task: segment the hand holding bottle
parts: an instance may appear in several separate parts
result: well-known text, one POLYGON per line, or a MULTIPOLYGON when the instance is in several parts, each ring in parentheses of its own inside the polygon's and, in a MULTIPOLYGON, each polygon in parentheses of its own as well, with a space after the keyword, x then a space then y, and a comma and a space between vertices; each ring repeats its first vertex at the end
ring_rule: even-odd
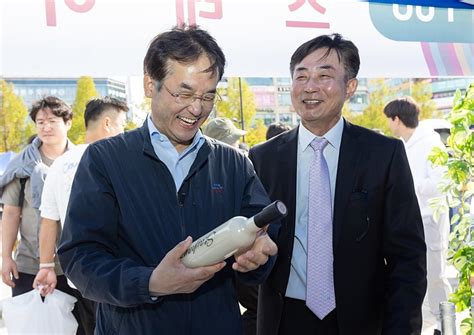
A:
POLYGON ((265 264, 270 256, 276 255, 278 250, 276 245, 266 233, 258 236, 250 249, 242 253, 236 253, 234 256, 236 261, 233 263, 232 268, 236 271, 243 272, 247 272, 252 271, 256 269, 260 266, 265 264))
MULTIPOLYGON (((238 252, 253 246, 257 237, 263 229, 271 222, 281 219, 287 215, 287 209, 283 202, 277 200, 252 217, 248 218, 241 216, 235 216, 196 240, 182 256, 182 263, 188 267, 193 268, 205 266, 220 262, 228 258, 238 252)), ((256 255, 248 254, 246 262, 259 262, 262 258, 263 245, 267 245, 265 249, 269 248, 268 253, 272 252, 273 247, 270 243, 268 236, 256 245, 259 246, 263 243, 256 255)), ((244 262, 244 257, 241 261, 244 262)))
POLYGON ((221 262, 209 266, 197 267, 192 269, 185 266, 181 261, 181 257, 186 250, 192 245, 192 238, 188 237, 187 239, 179 243, 171 250, 167 254, 153 271, 149 281, 149 291, 151 295, 161 296, 182 293, 192 293, 208 280, 213 277, 215 273, 221 270, 227 263, 221 262))

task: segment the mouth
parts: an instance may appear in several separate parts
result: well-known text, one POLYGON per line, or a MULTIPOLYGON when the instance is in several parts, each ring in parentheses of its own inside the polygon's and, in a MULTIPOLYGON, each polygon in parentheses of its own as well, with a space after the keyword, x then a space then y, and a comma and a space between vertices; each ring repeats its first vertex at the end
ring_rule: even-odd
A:
POLYGON ((177 120, 178 119, 187 125, 189 125, 191 126, 195 124, 199 121, 200 118, 190 118, 182 116, 177 116, 177 120))
POLYGON ((322 100, 316 99, 303 99, 303 103, 309 105, 315 105, 323 102, 322 100))

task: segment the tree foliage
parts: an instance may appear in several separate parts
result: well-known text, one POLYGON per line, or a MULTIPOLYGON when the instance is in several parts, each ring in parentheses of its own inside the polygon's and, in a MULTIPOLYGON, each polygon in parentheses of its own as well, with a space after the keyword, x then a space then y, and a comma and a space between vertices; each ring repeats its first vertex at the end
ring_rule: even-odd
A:
MULTIPOLYGON (((346 103, 343 109, 343 116, 351 122, 369 129, 379 130, 386 135, 392 135, 391 131, 389 128, 387 119, 383 111, 384 106, 398 95, 396 89, 388 85, 384 78, 369 80, 368 84, 370 88, 368 100, 369 102, 368 106, 363 110, 362 114, 355 113, 351 112, 346 103)), ((437 111, 435 102, 432 99, 432 90, 430 82, 426 80, 413 80, 410 84, 410 94, 420 106, 421 111, 419 116, 420 120, 436 117, 441 117, 441 112, 437 111)))
MULTIPOLYGON (((474 123, 474 84, 473 82, 462 97, 460 90, 456 92, 452 111, 448 114, 447 118, 452 124, 451 133, 447 141, 449 149, 445 150, 435 148, 429 158, 434 165, 446 167, 445 181, 438 186, 446 198, 432 200, 432 204, 438 207, 435 212, 436 216, 440 209, 440 202, 446 201, 450 207, 455 209, 456 213, 451 219, 452 230, 449 241, 448 258, 459 272, 459 282, 458 286, 449 299, 455 304, 458 311, 470 309, 473 292, 471 284, 474 280, 474 224, 472 217, 471 199, 474 195, 474 133, 470 130, 474 123)), ((467 319, 462 321, 462 334, 471 334, 472 328, 472 322, 467 319)))
POLYGON ((144 97, 142 101, 138 107, 140 110, 145 111, 148 113, 152 112, 151 111, 151 98, 145 97, 144 97))
POLYGON ((347 100, 343 106, 342 111, 342 116, 346 119, 350 121, 352 120, 353 116, 349 103, 347 100))
POLYGON ((422 120, 432 118, 437 118, 442 117, 442 113, 436 110, 436 105, 432 98, 432 88, 430 83, 423 79, 417 80, 415 79, 411 86, 411 95, 420 107, 420 112, 419 119, 422 120))
POLYGON ((376 129, 381 131, 387 135, 391 135, 391 132, 388 126, 387 118, 383 112, 383 109, 388 100, 394 95, 394 91, 386 84, 384 79, 374 79, 369 81, 369 86, 372 87, 368 97, 369 105, 363 110, 362 114, 348 113, 346 111, 346 118, 353 123, 369 129, 376 129))
POLYGON ((1 79, 0 84, 1 91, 0 92, 0 152, 12 151, 19 152, 27 143, 28 138, 35 133, 35 128, 33 123, 30 119, 28 113, 28 109, 21 97, 18 97, 14 92, 14 86, 1 79))
POLYGON ((257 120, 254 127, 249 129, 248 130, 247 134, 245 136, 245 142, 248 144, 249 148, 253 147, 253 146, 266 140, 266 133, 267 129, 264 124, 263 120, 257 120))
POLYGON ((134 120, 127 120, 124 128, 124 131, 129 131, 137 128, 139 126, 134 122, 132 121, 134 120))
MULTIPOLYGON (((241 123, 241 118, 240 109, 241 111, 240 95, 239 78, 228 78, 227 84, 227 88, 218 89, 218 92, 222 98, 222 100, 217 102, 216 105, 217 116, 222 117, 226 117, 232 120, 239 120, 241 123)), ((256 113, 256 105, 254 95, 245 80, 241 79, 242 101, 242 105, 244 120, 244 128, 246 129, 251 125, 256 113)))
POLYGON ((86 103, 91 99, 99 96, 99 93, 97 91, 92 77, 87 76, 83 76, 78 79, 77 84, 76 95, 75 100, 72 106, 73 115, 74 115, 72 126, 68 133, 68 138, 73 142, 77 144, 84 142, 85 132, 84 115, 86 103))

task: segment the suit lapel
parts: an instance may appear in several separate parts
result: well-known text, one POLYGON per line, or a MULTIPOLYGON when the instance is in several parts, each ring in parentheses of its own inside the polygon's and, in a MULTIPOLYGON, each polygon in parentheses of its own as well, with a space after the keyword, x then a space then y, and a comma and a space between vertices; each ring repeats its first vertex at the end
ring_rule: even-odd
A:
POLYGON ((279 195, 281 200, 285 202, 289 210, 288 216, 285 221, 287 226, 287 231, 290 237, 294 234, 296 199, 297 150, 298 144, 298 126, 296 128, 281 136, 281 140, 277 148, 278 162, 278 174, 276 177, 279 183, 281 183, 281 191, 277 192, 279 195))
POLYGON ((360 134, 356 127, 344 120, 344 127, 339 155, 334 202, 333 235, 333 250, 336 251, 343 224, 344 215, 351 193, 353 192, 354 182, 361 163, 360 159, 363 148, 359 137, 360 134))

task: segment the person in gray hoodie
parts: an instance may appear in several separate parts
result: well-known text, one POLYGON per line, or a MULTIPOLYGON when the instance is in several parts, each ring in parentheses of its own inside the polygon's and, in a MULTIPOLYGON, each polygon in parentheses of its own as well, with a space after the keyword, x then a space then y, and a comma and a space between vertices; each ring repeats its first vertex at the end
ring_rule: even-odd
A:
MULTIPOLYGON (((33 280, 41 265, 39 259, 38 237, 40 217, 39 210, 43 185, 49 167, 55 159, 74 145, 67 139, 67 133, 71 126, 73 114, 70 106, 57 97, 49 96, 34 103, 29 114, 36 126, 38 136, 18 154, 7 166, 5 172, 0 178, 0 192, 4 206, 2 225, 3 234, 2 241, 2 279, 4 283, 12 288, 12 295, 16 296, 29 291, 33 289, 33 280), (14 247, 17 237, 20 231, 20 240, 13 257, 14 247)), ((63 291, 68 291, 66 279, 60 269, 57 259, 55 265, 56 273, 62 276, 61 283, 58 288, 63 291)))

